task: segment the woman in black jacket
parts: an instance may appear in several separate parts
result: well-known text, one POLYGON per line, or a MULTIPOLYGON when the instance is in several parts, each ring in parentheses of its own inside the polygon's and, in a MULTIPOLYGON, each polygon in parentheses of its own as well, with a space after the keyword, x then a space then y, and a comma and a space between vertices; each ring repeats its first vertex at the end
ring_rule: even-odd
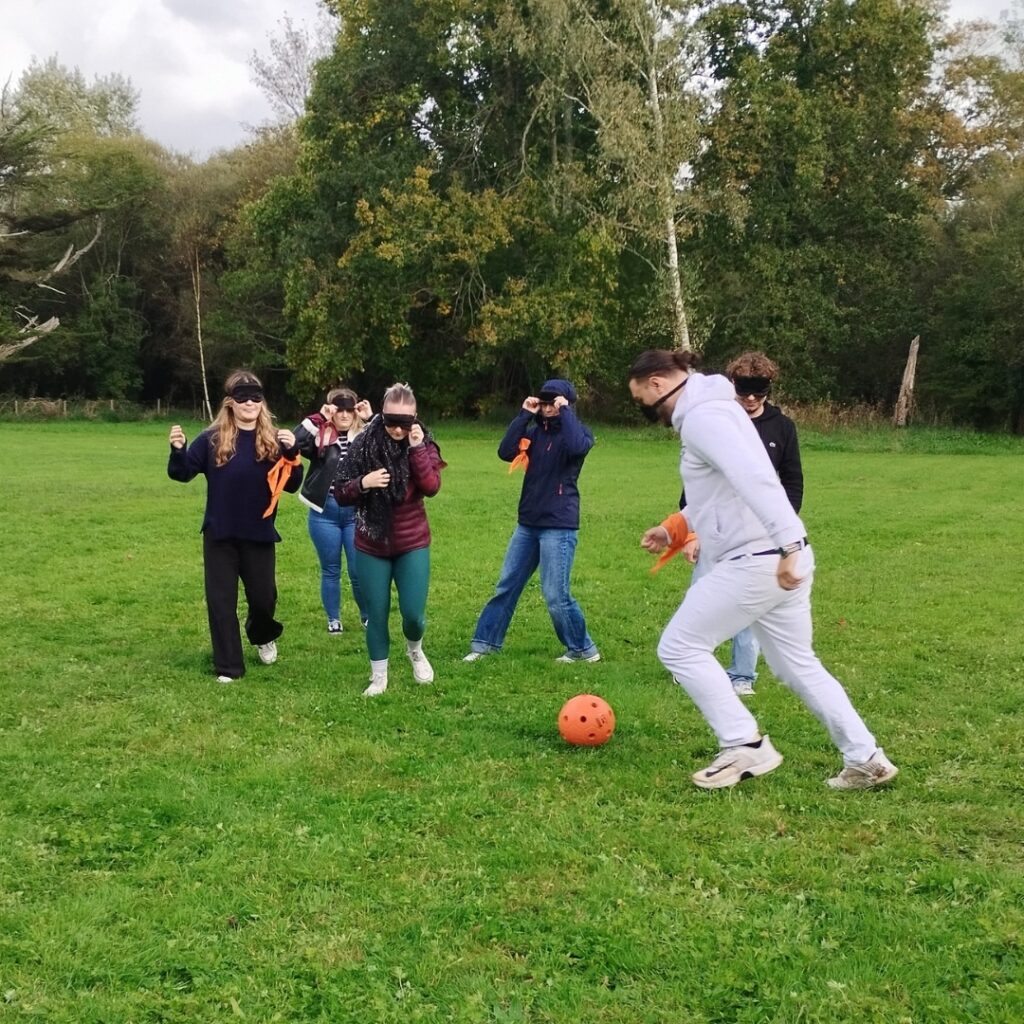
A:
POLYGON ((330 390, 320 411, 305 418, 295 429, 295 439, 301 453, 310 461, 300 500, 309 507, 308 530, 320 563, 320 597, 327 619, 327 631, 331 634, 341 634, 341 589, 342 555, 344 551, 353 597, 359 610, 360 621, 365 627, 367 616, 355 566, 355 513, 352 507, 339 505, 335 499, 333 485, 339 463, 347 453, 350 443, 362 430, 372 415, 371 405, 346 387, 330 390))

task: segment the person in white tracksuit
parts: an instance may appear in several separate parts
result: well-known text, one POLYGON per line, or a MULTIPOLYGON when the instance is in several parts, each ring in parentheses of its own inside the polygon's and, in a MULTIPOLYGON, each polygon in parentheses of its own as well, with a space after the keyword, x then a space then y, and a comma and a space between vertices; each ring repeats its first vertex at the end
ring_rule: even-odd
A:
POLYGON ((713 655, 717 646, 746 627, 751 627, 774 674, 795 692, 821 722, 844 757, 844 769, 827 783, 835 789, 866 789, 890 782, 899 770, 888 760, 836 679, 823 666, 813 651, 810 598, 815 563, 803 524, 789 502, 752 422, 736 401, 734 387, 726 377, 693 373, 693 354, 654 349, 638 355, 629 372, 631 395, 647 418, 671 426, 682 438, 681 470, 688 500, 682 515, 701 539, 702 554, 714 568, 690 587, 659 640, 658 658, 694 701, 718 739, 720 752, 710 765, 691 776, 695 784, 706 789, 723 788, 776 769, 783 759, 734 691, 727 674, 713 655))

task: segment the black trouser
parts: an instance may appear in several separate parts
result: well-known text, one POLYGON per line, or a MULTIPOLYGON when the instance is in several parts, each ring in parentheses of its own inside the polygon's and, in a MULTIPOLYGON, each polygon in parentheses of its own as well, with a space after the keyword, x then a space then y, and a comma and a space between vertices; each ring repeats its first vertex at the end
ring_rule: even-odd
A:
POLYGON ((204 536, 204 579, 215 674, 240 678, 246 673, 237 612, 239 579, 243 582, 248 608, 245 630, 251 645, 261 645, 277 639, 283 631, 283 625, 274 619, 277 596, 275 576, 275 543, 234 540, 216 541, 204 536))

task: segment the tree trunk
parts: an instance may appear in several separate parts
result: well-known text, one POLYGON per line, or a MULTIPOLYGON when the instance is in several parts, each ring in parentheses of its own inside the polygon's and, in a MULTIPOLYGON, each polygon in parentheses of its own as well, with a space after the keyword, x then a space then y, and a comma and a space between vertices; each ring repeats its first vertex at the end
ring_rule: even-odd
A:
POLYGON ((913 406, 913 394, 920 337, 916 335, 911 343, 893 418, 893 424, 897 427, 905 427, 909 421, 913 406))
MULTIPOLYGON (((687 351, 691 349, 687 317, 680 280, 678 248, 673 199, 673 183, 668 171, 659 168, 660 179, 659 186, 661 204, 664 221, 669 286, 673 312, 673 329, 675 344, 679 350, 687 351)), ((662 160, 664 155, 664 132, 657 76, 657 40, 656 35, 657 21, 652 14, 650 46, 648 54, 648 91, 654 129, 656 153, 662 160)))
POLYGON ((205 364, 204 349, 202 335, 201 306, 201 282, 198 245, 194 251, 194 262, 190 268, 192 280, 195 309, 196 329, 206 417, 212 421, 213 417, 209 395, 205 364))

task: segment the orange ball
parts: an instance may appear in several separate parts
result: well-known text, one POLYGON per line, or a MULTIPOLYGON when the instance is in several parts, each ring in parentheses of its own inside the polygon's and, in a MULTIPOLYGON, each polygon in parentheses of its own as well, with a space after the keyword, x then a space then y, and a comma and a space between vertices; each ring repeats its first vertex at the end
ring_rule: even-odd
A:
POLYGON ((602 745, 611 738, 615 727, 615 715, 609 704, 600 697, 589 694, 581 694, 570 699, 563 706, 559 714, 558 724, 559 732, 564 740, 572 745, 595 746, 602 745))

